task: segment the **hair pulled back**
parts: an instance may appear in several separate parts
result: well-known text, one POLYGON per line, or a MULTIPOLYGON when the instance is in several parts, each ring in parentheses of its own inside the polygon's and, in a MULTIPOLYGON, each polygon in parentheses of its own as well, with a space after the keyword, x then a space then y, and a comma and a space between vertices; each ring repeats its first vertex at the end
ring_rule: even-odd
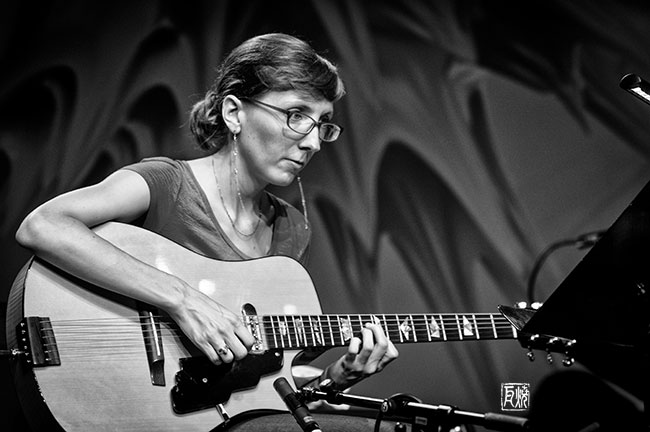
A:
POLYGON ((338 74, 337 68, 328 60, 320 55, 307 43, 295 37, 278 33, 272 33, 254 37, 246 41, 234 49, 225 59, 217 71, 217 76, 214 83, 203 99, 194 105, 190 114, 190 129, 201 149, 217 151, 226 144, 229 131, 221 116, 221 108, 224 98, 229 95, 240 97, 254 97, 270 91, 282 91, 293 90, 306 93, 318 99, 323 98, 334 103, 345 94, 344 85, 338 74))

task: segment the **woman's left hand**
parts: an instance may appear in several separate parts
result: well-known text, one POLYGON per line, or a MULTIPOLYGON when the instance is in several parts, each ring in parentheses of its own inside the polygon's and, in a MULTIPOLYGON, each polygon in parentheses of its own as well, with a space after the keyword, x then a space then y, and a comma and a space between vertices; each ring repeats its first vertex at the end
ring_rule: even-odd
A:
POLYGON ((334 381, 336 387, 342 388, 346 388, 366 377, 379 372, 384 369, 387 364, 398 358, 399 353, 392 342, 387 338, 380 325, 368 323, 362 330, 361 338, 357 337, 352 338, 348 347, 347 353, 329 367, 328 377, 334 381))

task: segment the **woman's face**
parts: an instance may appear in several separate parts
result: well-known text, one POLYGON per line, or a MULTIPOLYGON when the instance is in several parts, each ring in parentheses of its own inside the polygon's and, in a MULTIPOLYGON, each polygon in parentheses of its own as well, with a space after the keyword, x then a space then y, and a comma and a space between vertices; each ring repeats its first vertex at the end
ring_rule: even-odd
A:
MULTIPOLYGON (((314 127, 309 134, 303 135, 293 131, 287 125, 287 115, 268 107, 241 99, 242 109, 240 114, 241 128, 237 143, 240 156, 240 175, 246 176, 257 186, 265 186, 269 184, 280 186, 289 185, 320 149, 321 144, 318 127, 314 127)), ((310 96, 296 91, 274 91, 255 98, 259 101, 288 111, 298 111, 318 121, 330 121, 333 115, 333 103, 322 98, 317 100, 310 96)))

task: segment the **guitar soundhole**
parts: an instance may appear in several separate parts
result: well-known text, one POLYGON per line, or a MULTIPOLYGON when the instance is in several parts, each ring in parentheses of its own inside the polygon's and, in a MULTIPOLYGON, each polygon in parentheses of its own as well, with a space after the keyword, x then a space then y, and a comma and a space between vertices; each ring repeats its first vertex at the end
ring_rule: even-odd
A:
POLYGON ((227 402, 233 392, 250 388, 256 387, 260 380, 261 376, 281 370, 283 363, 282 350, 269 350, 261 354, 249 355, 242 360, 228 364, 216 365, 212 363, 205 356, 184 358, 179 361, 181 368, 176 374, 175 378, 176 384, 171 390, 172 408, 178 414, 184 414, 204 409, 213 408, 218 404, 227 402))

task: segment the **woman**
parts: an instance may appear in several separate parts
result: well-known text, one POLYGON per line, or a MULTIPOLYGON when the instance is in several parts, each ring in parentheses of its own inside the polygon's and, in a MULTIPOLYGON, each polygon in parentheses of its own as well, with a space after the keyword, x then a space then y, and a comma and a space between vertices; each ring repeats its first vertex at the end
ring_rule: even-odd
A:
MULTIPOLYGON (((215 83, 204 99, 195 105, 190 116, 190 127, 201 148, 213 152, 208 156, 186 161, 152 158, 120 169, 98 184, 61 195, 40 206, 24 220, 16 234, 17 241, 57 267, 99 286, 153 305, 167 312, 196 346, 215 364, 229 363, 246 357, 254 340, 237 315, 178 278, 138 261, 93 233, 91 228, 107 221, 135 223, 160 234, 198 253, 218 259, 240 260, 268 255, 287 255, 305 263, 310 237, 309 221, 296 209, 264 190, 267 185, 285 186, 291 184, 325 142, 336 141, 342 129, 331 121, 334 103, 344 95, 344 88, 335 67, 300 39, 281 34, 269 34, 252 38, 233 50, 221 65, 215 83)), ((346 353, 312 383, 325 380, 337 388, 346 388, 361 379, 379 371, 399 355, 378 325, 367 325, 360 338, 352 338, 346 353)))

